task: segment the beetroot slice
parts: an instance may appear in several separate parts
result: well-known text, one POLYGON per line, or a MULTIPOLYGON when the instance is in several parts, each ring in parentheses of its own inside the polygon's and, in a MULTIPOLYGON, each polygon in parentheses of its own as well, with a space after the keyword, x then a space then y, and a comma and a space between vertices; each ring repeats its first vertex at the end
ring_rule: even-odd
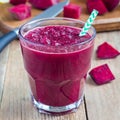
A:
POLYGON ((17 5, 10 8, 9 11, 13 17, 14 18, 18 20, 23 20, 31 16, 31 6, 24 4, 19 4, 21 5, 17 5))
POLYGON ((29 1, 33 6, 34 7, 40 9, 46 9, 51 6, 56 4, 61 0, 29 0, 29 1))
POLYGON ((109 11, 111 11, 116 8, 119 4, 119 2, 120 0, 102 0, 105 5, 109 11))
POLYGON ((109 44, 106 42, 105 42, 99 46, 98 47, 96 53, 97 51, 97 57, 101 59, 106 59, 113 58, 117 57, 120 53, 119 51, 118 51, 109 44))
POLYGON ((104 65, 101 65, 97 67, 92 69, 89 73, 89 74, 93 80, 94 80, 96 84, 101 85, 109 82, 115 79, 115 78, 110 69, 108 65, 106 64, 102 64, 104 65))
POLYGON ((10 0, 10 3, 14 5, 23 4, 27 2, 27 0, 10 0))
POLYGON ((87 0, 87 8, 89 13, 90 13, 94 10, 92 9, 95 9, 99 11, 99 15, 106 14, 104 13, 108 12, 107 8, 106 7, 102 1, 100 0, 87 0))
POLYGON ((65 17, 78 19, 80 17, 81 11, 82 10, 80 6, 72 3, 69 4, 65 6, 64 7, 63 16, 65 17))

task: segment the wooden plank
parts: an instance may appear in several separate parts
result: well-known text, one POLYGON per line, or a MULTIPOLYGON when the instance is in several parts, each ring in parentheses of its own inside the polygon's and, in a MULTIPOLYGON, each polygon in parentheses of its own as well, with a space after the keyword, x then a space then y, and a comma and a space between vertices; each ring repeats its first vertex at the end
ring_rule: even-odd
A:
MULTIPOLYGON (((5 48, 0 54, 0 106, 1 104, 2 97, 4 85, 5 76, 7 63, 8 59, 9 51, 9 46, 5 48)), ((0 37, 2 35, 0 32, 0 37)))
POLYGON ((22 59, 22 58, 18 41, 13 41, 11 45, 10 46, 10 51, 9 60, 8 62, 6 74, 4 88, 3 96, 1 106, 1 116, 2 114, 1 120, 65 120, 86 120, 86 116, 85 112, 84 101, 81 105, 76 113, 69 114, 61 116, 56 116, 40 114, 33 106, 31 102, 30 94, 29 92, 30 90, 26 74, 24 70, 22 59))
POLYGON ((91 78, 89 76, 88 78, 86 86, 85 99, 86 97, 86 103, 88 115, 89 120, 119 120, 120 118, 120 83, 119 79, 120 81, 120 56, 114 59, 104 60, 100 60, 96 58, 96 56, 95 52, 98 46, 99 45, 105 41, 106 41, 112 45, 117 49, 120 51, 120 41, 119 37, 120 31, 116 32, 112 32, 104 33, 97 34, 97 36, 95 44, 95 50, 93 56, 92 67, 90 68, 93 68, 99 65, 106 63, 108 64, 111 70, 115 76, 116 79, 110 83, 103 85, 99 86, 95 84, 91 78))

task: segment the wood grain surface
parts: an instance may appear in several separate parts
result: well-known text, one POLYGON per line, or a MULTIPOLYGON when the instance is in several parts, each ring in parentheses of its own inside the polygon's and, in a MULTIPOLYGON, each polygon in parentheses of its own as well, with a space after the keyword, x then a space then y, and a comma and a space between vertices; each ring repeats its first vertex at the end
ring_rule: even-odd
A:
MULTIPOLYGON (((120 28, 120 6, 118 7, 117 7, 114 11, 106 13, 105 15, 98 16, 95 21, 94 24, 94 26, 98 32, 106 31, 119 30, 120 28)), ((39 14, 43 11, 41 10, 37 10, 39 9, 32 8, 32 16, 28 19, 22 20, 24 21, 20 21, 13 19, 13 18, 8 11, 8 8, 12 6, 13 5, 7 4, 0 4, 0 12, 1 10, 0 17, 0 30, 4 32, 7 32, 16 27, 21 25, 26 22, 32 17, 34 17, 34 16, 39 14)), ((82 8, 82 13, 79 19, 84 20, 82 21, 86 21, 89 16, 89 14, 86 7, 86 0, 71 0, 71 3, 74 3, 80 5, 82 8)), ((63 17, 63 13, 62 13, 58 16, 63 17)))
POLYGON ((115 32, 110 32, 98 33, 96 37, 94 50, 92 60, 92 64, 91 68, 95 67, 102 64, 107 63, 115 76, 115 80, 110 83, 105 84, 100 86, 96 85, 93 81, 88 75, 86 83, 85 94, 84 100, 83 102, 77 111, 77 112, 59 116, 55 116, 42 114, 38 113, 37 109, 33 106, 31 101, 30 94, 30 90, 25 70, 24 70, 22 58, 20 49, 19 42, 18 40, 13 41, 9 46, 0 53, 0 120, 119 120, 120 118, 120 65, 120 55, 114 59, 100 60, 96 58, 96 50, 98 46, 99 45, 105 41, 113 45, 116 49, 120 51, 120 31, 113 31, 115 32))
POLYGON ((96 86, 96 85, 93 81, 88 75, 88 77, 87 81, 86 86, 85 96, 87 105, 87 111, 89 118, 89 120, 119 120, 120 118, 120 112, 119 114, 120 108, 120 98, 119 94, 120 88, 120 55, 117 57, 113 59, 111 59, 101 60, 96 58, 96 50, 98 46, 99 45, 106 41, 107 42, 117 49, 119 52, 120 50, 120 41, 119 37, 120 31, 116 31, 114 32, 106 32, 99 34, 97 34, 97 37, 95 41, 94 54, 93 52, 92 64, 91 68, 93 68, 99 65, 101 65, 107 63, 109 66, 111 70, 115 76, 115 80, 110 83, 99 86, 96 86))

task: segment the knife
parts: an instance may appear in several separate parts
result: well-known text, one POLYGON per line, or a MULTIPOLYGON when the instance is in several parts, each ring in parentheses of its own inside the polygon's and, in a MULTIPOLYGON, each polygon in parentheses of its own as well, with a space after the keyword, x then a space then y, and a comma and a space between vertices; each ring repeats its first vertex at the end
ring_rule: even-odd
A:
MULTIPOLYGON (((55 17, 56 16, 61 12, 62 12, 64 6, 68 4, 69 2, 69 0, 65 0, 61 2, 60 2, 57 4, 50 7, 44 11, 40 14, 34 17, 30 20, 28 22, 39 19, 44 18, 55 17)), ((14 29, 13 30, 6 34, 1 37, 0 38, 0 52, 13 40, 19 37, 18 36, 19 27, 14 29)))

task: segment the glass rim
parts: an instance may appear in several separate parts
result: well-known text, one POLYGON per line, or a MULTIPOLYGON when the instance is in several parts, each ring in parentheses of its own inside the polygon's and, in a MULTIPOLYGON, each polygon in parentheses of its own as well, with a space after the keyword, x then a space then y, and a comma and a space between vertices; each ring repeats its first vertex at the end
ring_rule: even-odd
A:
MULTIPOLYGON (((77 19, 62 17, 56 17, 52 18, 44 18, 31 21, 26 23, 21 26, 20 27, 18 33, 18 34, 20 38, 20 40, 22 40, 31 44, 33 44, 37 46, 49 46, 51 45, 46 44, 48 45, 39 43, 35 43, 31 41, 30 41, 23 36, 21 31, 22 31, 23 28, 28 25, 33 24, 37 22, 41 22, 51 20, 66 20, 75 22, 80 24, 84 26, 85 22, 81 20, 77 19)), ((90 34, 90 38, 86 39, 86 40, 79 43, 72 44, 68 45, 61 46, 50 46, 52 47, 63 47, 70 46, 79 45, 83 45, 93 40, 94 40, 94 39, 96 35, 96 31, 94 27, 92 26, 89 28, 92 29, 93 32, 91 36, 90 34)), ((70 26, 69 24, 68 26, 70 26)))

